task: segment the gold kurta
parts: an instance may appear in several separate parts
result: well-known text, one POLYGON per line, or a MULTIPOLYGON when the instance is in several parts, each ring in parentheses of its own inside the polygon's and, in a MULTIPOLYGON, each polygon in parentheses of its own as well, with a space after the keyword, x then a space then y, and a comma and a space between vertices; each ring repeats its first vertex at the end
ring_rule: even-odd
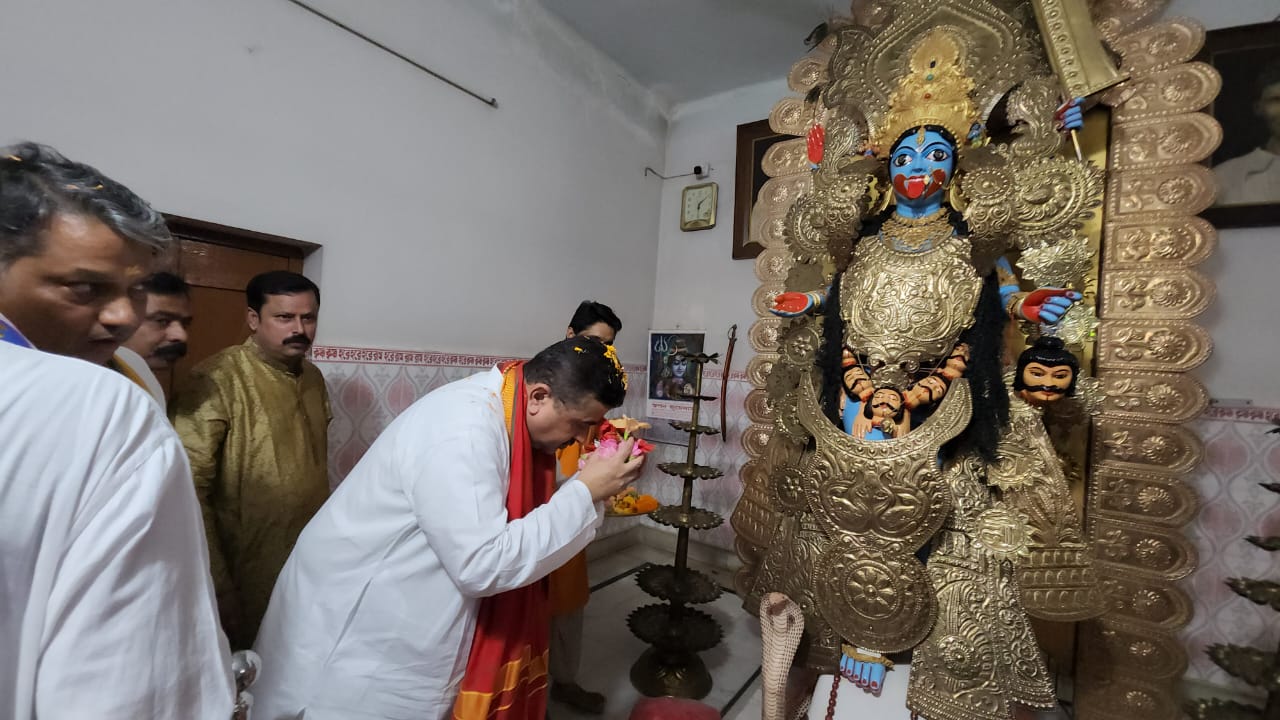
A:
POLYGON ((325 501, 329 492, 327 473, 327 426, 332 416, 323 377, 316 366, 304 360, 297 375, 281 363, 265 358, 251 338, 243 344, 225 349, 196 366, 188 384, 177 394, 172 407, 174 425, 189 455, 196 489, 202 507, 213 576, 223 614, 231 601, 239 606, 239 633, 229 638, 234 649, 250 647, 266 609, 276 579, 303 528, 325 501))

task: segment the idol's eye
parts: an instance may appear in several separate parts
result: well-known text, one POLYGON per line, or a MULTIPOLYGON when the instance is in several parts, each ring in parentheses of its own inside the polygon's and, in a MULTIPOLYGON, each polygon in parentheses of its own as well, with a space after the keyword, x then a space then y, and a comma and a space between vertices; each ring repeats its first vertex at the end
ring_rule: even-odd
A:
POLYGON ((909 163, 911 159, 909 155, 904 153, 899 155, 895 156, 892 161, 894 167, 904 167, 909 163))
POLYGON ((935 162, 941 162, 947 160, 950 156, 946 150, 939 148, 935 148, 929 152, 928 157, 931 160, 935 162))

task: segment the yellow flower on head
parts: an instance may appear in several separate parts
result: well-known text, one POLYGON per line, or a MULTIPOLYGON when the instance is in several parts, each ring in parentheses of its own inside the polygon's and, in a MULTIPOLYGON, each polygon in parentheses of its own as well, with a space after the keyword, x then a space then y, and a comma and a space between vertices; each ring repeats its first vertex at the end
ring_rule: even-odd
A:
POLYGON ((624 390, 628 388, 628 382, 627 375, 617 355, 616 348, 612 345, 605 345, 604 357, 610 360, 613 364, 620 377, 624 390))

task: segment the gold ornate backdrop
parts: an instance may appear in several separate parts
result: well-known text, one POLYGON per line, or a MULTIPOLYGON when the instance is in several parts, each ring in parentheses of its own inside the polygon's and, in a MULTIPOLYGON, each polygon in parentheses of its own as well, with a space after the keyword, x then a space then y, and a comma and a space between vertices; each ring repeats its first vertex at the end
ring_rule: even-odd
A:
MULTIPOLYGON (((1204 42, 1204 28, 1184 18, 1160 19, 1168 0, 1099 0, 1091 3, 1096 27, 1131 79, 1104 94, 1103 102, 1110 106, 1106 201, 1101 211, 1102 237, 1096 303, 1099 320, 1093 370, 1105 393, 1101 413, 1093 419, 1084 496, 1087 533, 1093 544, 1109 607, 1104 617, 1077 625, 1074 676, 1076 716, 1085 720, 1162 720, 1179 716, 1179 683, 1187 665, 1187 651, 1176 638, 1191 616, 1191 601, 1177 583, 1196 568, 1196 554, 1183 529, 1196 512, 1197 499, 1184 478, 1204 454, 1199 438, 1184 426, 1208 405, 1207 393, 1191 373, 1211 353, 1211 338, 1194 320, 1214 298, 1213 283, 1194 269, 1216 249, 1216 232, 1196 215, 1212 204, 1215 188, 1212 173, 1201 164, 1221 141, 1221 127, 1201 110, 1213 102, 1221 80, 1209 65, 1192 61, 1204 42)), ((738 554, 750 565, 772 530, 767 520, 749 510, 770 505, 763 455, 774 425, 764 385, 779 352, 780 320, 767 312, 775 296, 783 291, 793 263, 783 238, 784 218, 795 199, 810 189, 805 140, 810 119, 802 95, 825 80, 832 46, 826 43, 795 64, 789 75, 789 88, 801 96, 780 100, 769 117, 773 130, 797 136, 772 146, 762 163, 770 179, 761 190, 751 221, 751 237, 765 248, 755 262, 760 285, 751 301, 758 318, 748 334, 756 354, 746 370, 754 389, 745 404, 752 423, 741 441, 750 460, 742 469, 744 496, 733 518, 738 554)))

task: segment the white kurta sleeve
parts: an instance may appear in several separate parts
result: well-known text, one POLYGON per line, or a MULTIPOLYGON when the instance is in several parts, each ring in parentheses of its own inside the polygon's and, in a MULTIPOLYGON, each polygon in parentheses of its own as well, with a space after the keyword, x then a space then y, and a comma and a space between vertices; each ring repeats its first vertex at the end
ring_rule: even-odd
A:
POLYGON ((201 519, 184 450, 171 430, 165 429, 136 449, 136 457, 117 464, 118 477, 107 477, 89 489, 50 593, 35 692, 35 716, 45 720, 135 720, 139 718, 182 718, 222 720, 230 717, 235 696, 227 644, 218 624, 201 519))
POLYGON ((446 571, 464 595, 472 597, 490 596, 529 584, 564 564, 590 543, 601 520, 586 486, 575 478, 567 481, 547 502, 522 518, 509 521, 506 513, 507 467, 502 454, 508 452, 504 438, 486 427, 454 427, 429 445, 410 450, 406 472, 412 473, 408 488, 419 524, 446 571))

